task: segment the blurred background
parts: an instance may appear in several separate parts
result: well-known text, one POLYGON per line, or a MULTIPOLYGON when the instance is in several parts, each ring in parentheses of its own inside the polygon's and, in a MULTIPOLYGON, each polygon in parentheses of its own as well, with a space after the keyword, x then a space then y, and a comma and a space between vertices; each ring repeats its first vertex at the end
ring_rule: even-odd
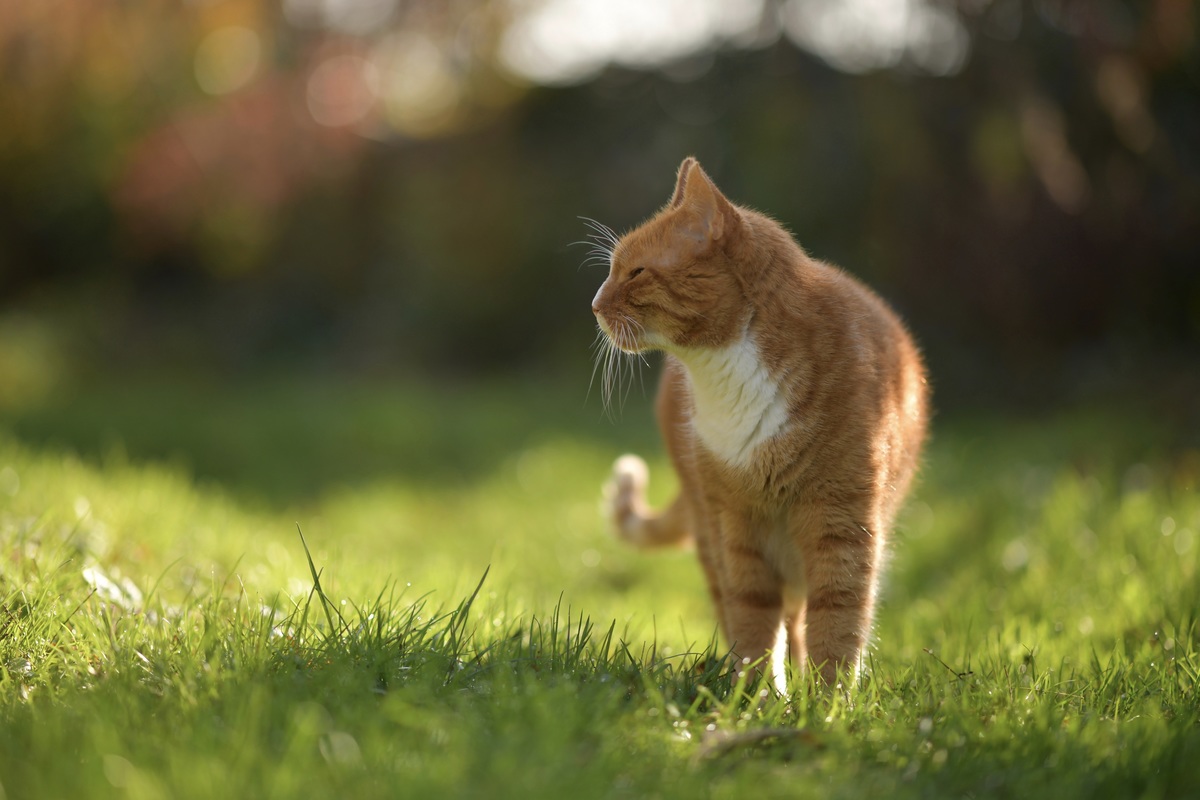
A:
POLYGON ((8 0, 0 5, 0 403, 36 406, 74 388, 129 375, 201 375, 221 380, 297 372, 327 380, 457 381, 495 377, 575 386, 583 402, 595 329, 588 303, 604 272, 583 266, 584 215, 625 230, 666 202, 680 158, 694 153, 732 199, 768 212, 787 225, 810 252, 863 278, 900 309, 926 350, 942 413, 985 406, 1026 408, 1113 397, 1155 398, 1194 422, 1200 387, 1200 16, 1192 0, 145 0, 8 0))

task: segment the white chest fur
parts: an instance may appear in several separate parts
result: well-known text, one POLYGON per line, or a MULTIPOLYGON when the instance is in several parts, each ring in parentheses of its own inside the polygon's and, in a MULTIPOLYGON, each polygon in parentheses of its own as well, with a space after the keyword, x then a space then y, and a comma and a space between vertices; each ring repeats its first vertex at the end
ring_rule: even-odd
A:
POLYGON ((745 466, 760 445, 777 435, 788 421, 788 407, 784 391, 762 362, 754 338, 748 334, 736 342, 721 348, 690 351, 680 356, 690 377, 694 406, 693 427, 705 447, 732 466, 745 466))

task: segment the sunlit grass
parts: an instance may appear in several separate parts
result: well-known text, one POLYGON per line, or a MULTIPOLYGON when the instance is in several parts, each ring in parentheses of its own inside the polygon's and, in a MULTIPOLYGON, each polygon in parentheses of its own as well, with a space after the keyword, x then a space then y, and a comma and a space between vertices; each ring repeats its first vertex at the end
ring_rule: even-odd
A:
MULTIPOLYGON (((8 416, 9 434, 0 438, 0 783, 8 797, 630 796, 731 797, 1183 796, 1200 782, 1198 580, 1200 454, 1163 425, 1108 413, 1064 414, 1043 422, 953 421, 940 426, 897 541, 869 668, 851 694, 758 702, 759 687, 731 683, 691 556, 634 553, 611 540, 597 510, 599 484, 624 444, 654 456, 652 430, 640 412, 614 427, 587 408, 552 412, 558 397, 497 387, 450 393, 361 387, 341 392, 283 385, 246 396, 211 389, 202 405, 228 427, 213 442, 213 417, 184 414, 195 393, 166 388, 125 396, 116 390, 8 416), (342 436, 369 443, 360 463, 342 436), (85 419, 107 421, 107 433, 90 432, 85 419)), ((673 482, 660 458, 651 462, 655 498, 669 497, 673 482)))

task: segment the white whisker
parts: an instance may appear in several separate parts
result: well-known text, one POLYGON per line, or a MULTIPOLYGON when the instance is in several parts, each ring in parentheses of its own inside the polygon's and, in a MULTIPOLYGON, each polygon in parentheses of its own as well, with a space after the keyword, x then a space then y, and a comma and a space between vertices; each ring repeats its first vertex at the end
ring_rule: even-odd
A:
POLYGON ((583 221, 593 232, 589 237, 608 243, 614 247, 619 243, 619 237, 613 229, 594 219, 580 215, 579 219, 583 221))
POLYGON ((592 255, 584 259, 580 264, 580 268, 587 266, 600 266, 609 267, 609 256, 592 255))
POLYGON ((602 360, 607 338, 602 330, 598 329, 596 338, 592 346, 594 352, 593 363, 593 369, 589 381, 587 395, 589 397, 596 378, 596 374, 602 360))
POLYGON ((580 217, 591 230, 583 239, 572 242, 569 246, 581 245, 590 248, 579 268, 595 266, 610 266, 612 261, 615 246, 618 242, 616 235, 611 229, 596 221, 588 218, 580 217))
MULTIPOLYGON (((635 376, 644 394, 645 390, 641 367, 649 365, 639 348, 639 344, 645 333, 644 325, 627 315, 622 315, 620 320, 611 321, 611 331, 607 332, 601 327, 593 344, 593 367, 588 387, 589 396, 599 372, 599 389, 605 413, 612 419, 615 405, 621 411, 633 385, 635 376)), ((589 230, 584 239, 571 244, 585 245, 590 248, 580 265, 580 270, 585 266, 611 266, 620 238, 613 229, 596 220, 580 216, 589 230)))

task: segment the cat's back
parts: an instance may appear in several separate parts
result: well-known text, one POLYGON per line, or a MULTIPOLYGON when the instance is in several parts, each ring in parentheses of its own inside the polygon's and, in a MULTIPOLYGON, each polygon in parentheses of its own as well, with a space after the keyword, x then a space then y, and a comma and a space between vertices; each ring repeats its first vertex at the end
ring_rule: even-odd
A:
POLYGON ((906 373, 925 374, 918 348, 897 314, 877 293, 851 274, 835 266, 810 257, 784 228, 767 216, 748 210, 742 210, 752 229, 754 246, 746 255, 758 265, 746 271, 750 278, 747 294, 755 309, 752 334, 759 340, 763 359, 779 373, 802 374, 813 368, 849 380, 886 379, 890 376, 906 373))
POLYGON ((758 254, 762 268, 760 284, 749 293, 756 309, 750 334, 758 342, 760 356, 788 396, 791 424, 768 451, 794 469, 796 454, 815 452, 814 444, 825 444, 824 457, 811 465, 816 470, 832 469, 839 448, 846 462, 866 466, 887 454, 885 472, 906 483, 925 435, 928 401, 926 374, 920 352, 897 313, 874 291, 845 270, 809 257, 782 228, 757 214, 754 227, 764 235, 758 254))

